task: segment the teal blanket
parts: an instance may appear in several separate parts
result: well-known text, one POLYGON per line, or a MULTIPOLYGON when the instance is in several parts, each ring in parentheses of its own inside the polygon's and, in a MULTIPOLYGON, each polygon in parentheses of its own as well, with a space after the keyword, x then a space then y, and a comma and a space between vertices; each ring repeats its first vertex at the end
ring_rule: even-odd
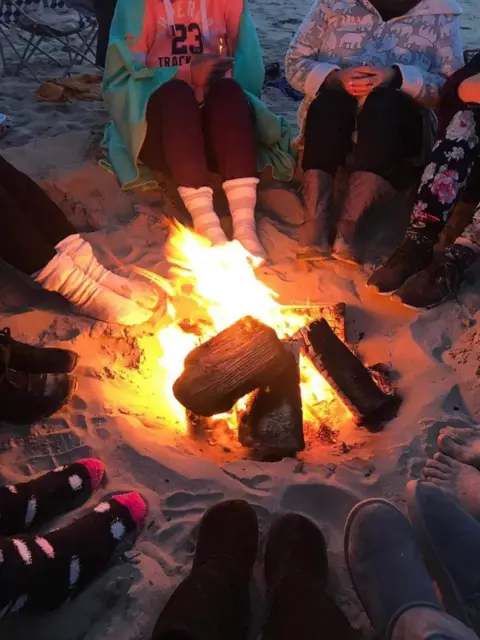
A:
MULTIPOLYGON (((107 125, 104 138, 104 148, 108 164, 117 176, 123 188, 128 189, 155 183, 152 173, 137 159, 146 136, 146 109, 149 98, 158 88, 176 75, 178 68, 147 68, 137 59, 126 42, 134 44, 141 34, 144 22, 145 0, 118 0, 117 6, 111 29, 103 87, 103 98, 112 119, 107 125)), ((261 49, 254 24, 245 0, 235 58, 234 77, 243 88, 254 112, 258 147, 258 172, 269 166, 273 167, 273 174, 277 179, 288 181, 293 177, 296 161, 291 145, 292 133, 285 119, 270 112, 260 98, 264 77, 264 68, 261 49)))

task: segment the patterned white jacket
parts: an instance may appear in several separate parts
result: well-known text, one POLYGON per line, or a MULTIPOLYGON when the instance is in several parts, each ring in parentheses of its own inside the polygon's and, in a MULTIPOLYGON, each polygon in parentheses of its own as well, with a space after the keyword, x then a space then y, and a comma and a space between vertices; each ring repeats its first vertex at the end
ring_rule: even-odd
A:
POLYGON ((304 93, 306 97, 299 109, 299 122, 301 130, 308 107, 330 72, 336 69, 360 65, 364 63, 379 66, 398 65, 403 77, 402 89, 425 107, 432 107, 435 103, 440 89, 448 76, 464 64, 458 16, 463 12, 455 0, 422 0, 407 14, 385 22, 369 0, 316 0, 293 39, 286 56, 285 66, 287 79, 294 88, 304 93))

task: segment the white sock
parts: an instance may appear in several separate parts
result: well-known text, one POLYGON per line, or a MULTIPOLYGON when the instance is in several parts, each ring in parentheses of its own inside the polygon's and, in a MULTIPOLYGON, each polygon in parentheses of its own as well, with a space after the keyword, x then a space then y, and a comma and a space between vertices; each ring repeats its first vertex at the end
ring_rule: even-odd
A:
POLYGON ((267 260, 267 255, 259 239, 256 231, 255 212, 258 178, 239 178, 222 183, 228 200, 233 223, 234 239, 238 240, 242 245, 250 254, 263 260, 267 260))
POLYGON ((101 265, 95 257, 91 244, 82 238, 78 233, 67 237, 55 246, 58 251, 69 255, 77 267, 93 280, 115 293, 131 300, 139 305, 148 309, 153 309, 157 307, 159 302, 159 292, 154 285, 139 277, 130 279, 115 274, 101 265))
POLYGON ((152 312, 141 307, 132 301, 116 294, 87 276, 84 272, 75 265, 71 257, 66 253, 58 252, 54 258, 40 271, 33 276, 35 281, 47 290, 59 293, 75 306, 85 315, 95 319, 127 326, 142 324, 151 318, 152 312))
POLYGON ((211 188, 207 187, 202 187, 198 189, 187 187, 178 187, 178 191, 188 211, 192 217, 195 231, 209 240, 214 245, 224 244, 227 243, 227 239, 221 227, 219 219, 213 208, 213 192, 211 188))

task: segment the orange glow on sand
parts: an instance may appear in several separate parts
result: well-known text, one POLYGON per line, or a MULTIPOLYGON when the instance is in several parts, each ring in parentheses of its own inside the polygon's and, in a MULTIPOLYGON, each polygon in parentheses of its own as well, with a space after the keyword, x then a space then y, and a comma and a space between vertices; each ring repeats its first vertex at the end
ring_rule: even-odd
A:
MULTIPOLYGON (((255 268, 258 264, 237 241, 213 248, 205 239, 177 223, 173 223, 166 249, 166 256, 171 266, 169 279, 165 280, 151 273, 144 272, 165 290, 168 296, 167 317, 162 319, 162 328, 157 332, 162 354, 159 360, 163 389, 162 400, 170 405, 168 409, 183 430, 187 429, 186 410, 173 396, 172 385, 182 372, 185 358, 191 350, 248 314, 274 328, 280 338, 288 338, 312 320, 311 316, 281 305, 277 301, 278 295, 255 277, 255 268)), ((302 397, 305 427, 325 424, 326 408, 335 398, 334 391, 306 358, 301 356, 300 364, 302 397)), ((236 412, 234 408, 230 413, 219 415, 232 431, 237 429, 236 412)), ((242 408, 246 401, 242 398, 236 408, 242 408)), ((348 412, 345 408, 344 418, 348 419, 348 412)))

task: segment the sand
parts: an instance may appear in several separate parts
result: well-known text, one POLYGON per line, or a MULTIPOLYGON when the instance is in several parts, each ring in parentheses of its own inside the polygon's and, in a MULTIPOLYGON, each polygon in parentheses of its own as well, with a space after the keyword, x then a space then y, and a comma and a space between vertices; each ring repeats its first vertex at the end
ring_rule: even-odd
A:
MULTIPOLYGON (((40 618, 13 617, 1 623, 3 638, 43 640, 147 639, 162 605, 188 571, 194 547, 194 529, 205 509, 222 499, 245 498, 253 504, 259 516, 263 540, 275 516, 294 509, 316 521, 327 538, 332 568, 332 592, 354 625, 369 633, 367 620, 349 582, 343 560, 342 532, 347 512, 359 499, 382 495, 403 508, 405 481, 418 476, 425 459, 436 450, 436 436, 444 425, 471 425, 480 422, 480 289, 473 284, 463 288, 457 299, 429 312, 417 314, 369 292, 365 286, 366 273, 356 273, 337 265, 302 273, 294 267, 294 226, 300 214, 294 193, 280 191, 277 184, 265 184, 261 192, 261 233, 274 265, 261 271, 260 277, 279 293, 282 302, 347 302, 347 336, 368 364, 387 363, 404 400, 400 413, 381 433, 373 434, 345 423, 333 444, 310 437, 306 451, 295 460, 267 463, 250 460, 247 452, 234 444, 227 448, 194 442, 177 430, 165 415, 157 362, 159 347, 156 337, 161 317, 142 327, 122 329, 74 315, 57 297, 44 294, 6 266, 0 270, 0 326, 10 326, 16 337, 33 343, 71 347, 81 354, 77 391, 70 405, 54 417, 28 428, 0 428, 0 471, 3 481, 13 482, 89 454, 100 457, 108 468, 108 484, 81 510, 58 520, 54 526, 67 522, 109 493, 129 489, 139 490, 150 503, 149 522, 131 551, 71 604, 40 618)), ((168 267, 163 252, 167 233, 164 214, 172 214, 172 206, 162 191, 132 196, 121 193, 114 178, 97 165, 99 134, 107 116, 101 103, 48 104, 34 102, 35 82, 24 76, 1 78, 0 111, 12 117, 12 127, 0 143, 0 148, 8 159, 40 181, 80 230, 97 229, 87 235, 104 264, 126 274, 135 264, 166 276, 168 267)), ((280 6, 273 2, 251 3, 268 62, 281 61, 289 41, 309 5, 285 0, 280 6)), ((406 224, 405 206, 402 215, 380 226, 377 235, 370 238, 370 258, 385 255, 406 224)), ((253 639, 258 629, 264 598, 260 561, 255 569, 253 639)), ((294 122, 296 104, 271 88, 265 99, 294 122)), ((463 18, 465 43, 474 46, 480 8, 477 2, 463 18)), ((46 78, 56 73, 39 60, 34 68, 46 78)))

